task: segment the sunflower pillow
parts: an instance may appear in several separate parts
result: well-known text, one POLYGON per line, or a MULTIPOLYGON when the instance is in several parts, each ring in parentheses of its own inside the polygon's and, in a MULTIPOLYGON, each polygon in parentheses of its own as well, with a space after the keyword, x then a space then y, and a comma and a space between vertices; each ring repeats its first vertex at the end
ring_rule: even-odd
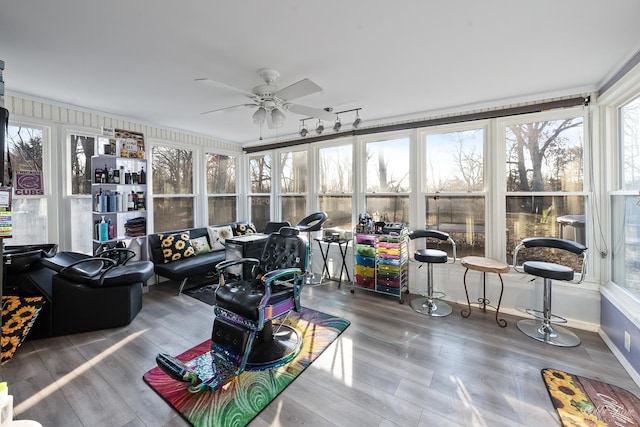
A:
POLYGON ((2 296, 2 328, 1 351, 1 364, 5 364, 14 354, 17 349, 23 342, 34 323, 45 302, 43 297, 39 296, 35 297, 2 296))
POLYGON ((236 236, 240 236, 248 234, 252 234, 257 233, 257 231, 253 223, 242 222, 238 222, 233 224, 233 235, 236 236))
POLYGON ((195 255, 195 251, 192 245, 189 232, 170 234, 169 235, 159 234, 159 236, 161 243, 161 248, 163 253, 164 263, 167 263, 190 257, 195 255))
POLYGON ((208 227, 208 231, 210 246, 212 251, 223 250, 225 247, 225 239, 233 237, 233 233, 232 228, 229 224, 225 226, 213 227, 208 227))

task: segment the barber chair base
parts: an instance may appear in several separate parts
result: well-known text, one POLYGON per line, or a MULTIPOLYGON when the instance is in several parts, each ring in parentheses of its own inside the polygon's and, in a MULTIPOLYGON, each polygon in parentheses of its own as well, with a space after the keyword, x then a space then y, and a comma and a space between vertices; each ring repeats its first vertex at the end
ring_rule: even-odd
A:
MULTIPOLYGON (((215 391, 223 387, 237 375, 241 373, 239 366, 223 355, 212 350, 187 362, 181 362, 177 358, 161 353, 156 358, 157 365, 166 373, 176 380, 191 383, 186 389, 191 393, 197 393, 204 390, 215 391)), ((301 352, 303 340, 302 334, 291 326, 282 324, 275 324, 275 334, 269 339, 264 340, 256 338, 249 354, 245 369, 251 371, 257 371, 277 368, 293 360, 301 352)), ((231 330, 237 329, 237 325, 229 327, 222 326, 226 335, 225 339, 235 344, 246 341, 247 336, 232 336, 239 334, 244 335, 244 333, 238 330, 235 335, 231 330)))
POLYGON ((537 340, 551 345, 565 347, 574 347, 580 344, 580 338, 572 332, 565 328, 556 325, 546 324, 542 321, 533 319, 525 319, 517 322, 518 329, 526 335, 537 340))
POLYGON ((418 313, 433 317, 444 317, 450 315, 452 312, 452 307, 448 304, 442 301, 431 298, 424 297, 413 299, 410 303, 411 308, 418 313))
POLYGON ((273 339, 266 342, 260 339, 256 339, 247 360, 246 370, 259 370, 272 369, 283 365, 289 362, 295 358, 302 348, 303 340, 301 333, 293 327, 283 324, 275 324, 273 339))

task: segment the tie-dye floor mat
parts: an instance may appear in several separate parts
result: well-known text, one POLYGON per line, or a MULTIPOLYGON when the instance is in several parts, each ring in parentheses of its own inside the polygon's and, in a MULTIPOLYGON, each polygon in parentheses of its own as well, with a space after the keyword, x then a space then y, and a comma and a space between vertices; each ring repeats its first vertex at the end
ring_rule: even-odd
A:
MULTIPOLYGON (((299 314, 294 312, 286 321, 303 333, 304 340, 302 350, 294 360, 279 368, 263 371, 245 371, 225 387, 215 392, 204 391, 197 394, 190 394, 186 389, 186 383, 174 380, 157 367, 144 374, 143 380, 189 422, 195 427, 214 426, 245 426, 317 358, 351 323, 347 320, 303 307, 299 314)), ((181 361, 188 361, 210 350, 211 341, 208 340, 177 356, 181 361)))

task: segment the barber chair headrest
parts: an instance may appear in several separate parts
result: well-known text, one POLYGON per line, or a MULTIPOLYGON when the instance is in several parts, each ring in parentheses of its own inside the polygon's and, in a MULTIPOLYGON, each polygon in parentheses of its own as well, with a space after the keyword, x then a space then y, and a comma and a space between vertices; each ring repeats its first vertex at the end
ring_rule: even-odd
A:
POLYGON ((285 227, 287 226, 280 228, 279 232, 277 232, 281 235, 286 237, 295 236, 299 235, 299 231, 297 228, 291 227, 285 227))

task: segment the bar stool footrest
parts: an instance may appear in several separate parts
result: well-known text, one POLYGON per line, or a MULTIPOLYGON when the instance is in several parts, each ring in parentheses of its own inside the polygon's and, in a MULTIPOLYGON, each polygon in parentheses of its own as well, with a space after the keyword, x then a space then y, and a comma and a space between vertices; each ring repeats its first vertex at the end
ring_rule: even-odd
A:
MULTIPOLYGON (((545 319, 543 311, 535 309, 527 308, 528 309, 524 309, 524 312, 535 318, 539 320, 544 321, 545 319)), ((551 313, 549 320, 550 323, 560 324, 567 323, 567 321, 565 318, 552 314, 551 313)))

